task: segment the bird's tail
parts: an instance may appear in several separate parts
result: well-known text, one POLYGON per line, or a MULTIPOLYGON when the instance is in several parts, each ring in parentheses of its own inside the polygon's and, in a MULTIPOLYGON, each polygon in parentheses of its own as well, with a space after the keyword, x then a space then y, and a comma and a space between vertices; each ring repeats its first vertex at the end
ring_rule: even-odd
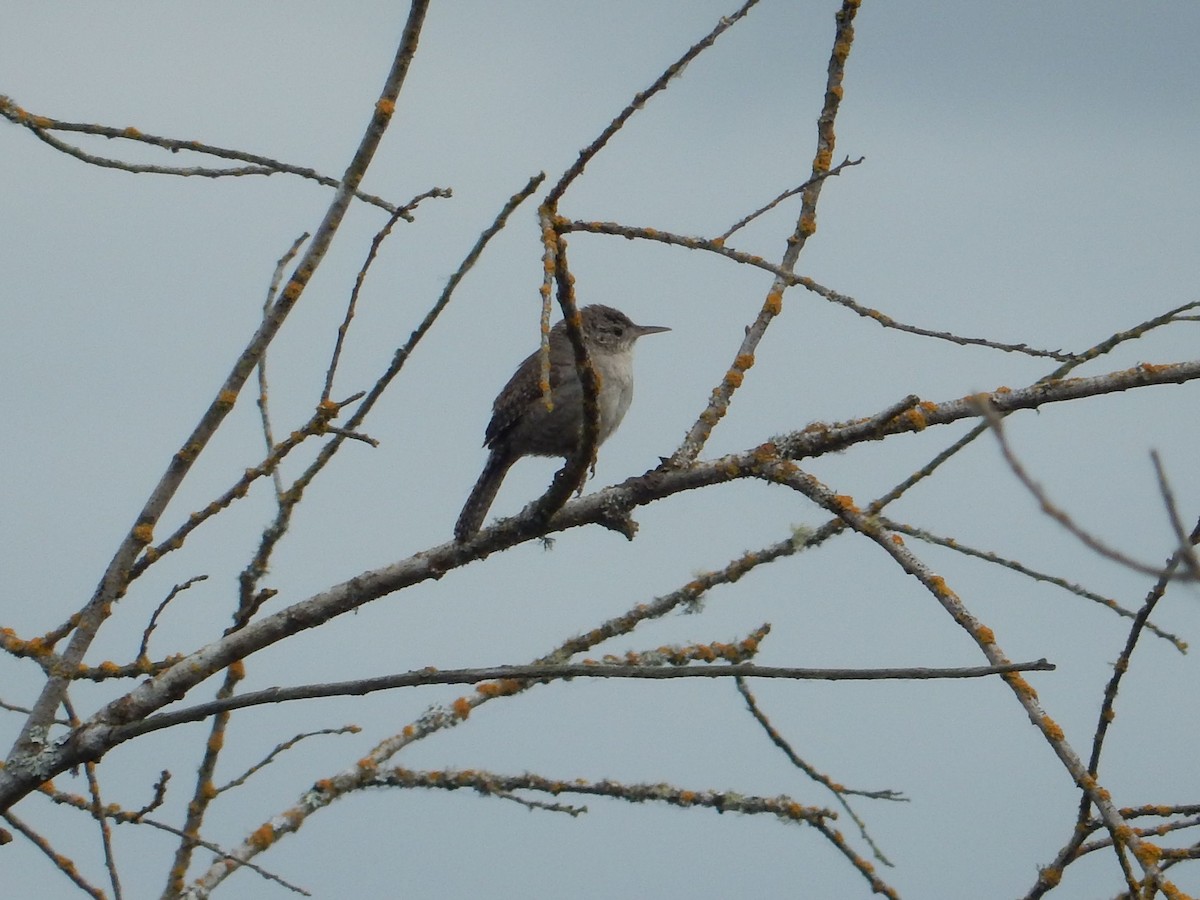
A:
POLYGON ((474 535, 481 527, 484 519, 493 502, 503 480, 516 458, 493 450, 490 454, 487 462, 462 509, 454 529, 455 538, 459 543, 464 542, 474 535))

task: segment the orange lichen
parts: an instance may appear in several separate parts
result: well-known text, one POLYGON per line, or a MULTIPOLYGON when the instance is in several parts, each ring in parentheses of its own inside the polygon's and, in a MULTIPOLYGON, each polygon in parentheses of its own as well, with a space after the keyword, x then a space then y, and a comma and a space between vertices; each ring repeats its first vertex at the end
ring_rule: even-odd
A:
POLYGON ((1057 886, 1061 880, 1062 874, 1062 869, 1057 867, 1048 867, 1041 870, 1039 874, 1041 882, 1051 887, 1057 886))
POLYGON ((982 644, 995 644, 995 633, 988 627, 984 625, 979 625, 975 631, 975 635, 978 641, 982 644))
POLYGON ((1139 861, 1144 865, 1152 865, 1157 863, 1161 859, 1162 853, 1162 848, 1155 844, 1145 841, 1140 841, 1134 852, 1139 861))
POLYGON ((730 368, 725 375, 725 381, 730 387, 735 388, 740 387, 744 379, 744 374, 735 368, 730 368))
POLYGON ((782 309, 782 293, 778 291, 773 291, 767 295, 764 304, 764 309, 773 315, 778 315, 782 309))
POLYGON ((1013 672, 1008 672, 1000 675, 1014 690, 1018 694, 1029 699, 1037 699, 1037 692, 1023 679, 1019 673, 1013 672))
POLYGON ((1043 716, 1041 720, 1042 729, 1049 738, 1057 742, 1062 741, 1065 735, 1061 727, 1048 716, 1043 716))
POLYGON ((752 456, 755 461, 760 464, 776 461, 778 454, 778 447, 772 442, 767 442, 755 448, 752 452, 752 456))
POLYGON ((733 364, 735 368, 743 371, 747 370, 753 366, 755 361, 754 354, 743 353, 736 356, 733 364))
POLYGON ((455 713, 459 718, 464 720, 468 718, 472 709, 470 701, 465 697, 459 697, 453 702, 452 707, 455 713))
POLYGON ((286 285, 281 293, 283 298, 289 301, 295 301, 301 295, 303 287, 301 283, 294 279, 286 285))
POLYGON ((141 138, 142 134, 135 126, 127 126, 122 132, 125 137, 133 139, 141 138))
POLYGON ((261 850, 265 850, 274 842, 275 838, 274 830, 270 824, 266 823, 252 833, 249 838, 249 843, 257 849, 261 850))
POLYGON ((392 99, 382 98, 376 103, 376 111, 383 116, 391 116, 395 110, 395 103, 392 99))
POLYGON ((153 539, 153 526, 147 523, 143 523, 134 527, 132 534, 135 540, 142 544, 149 544, 153 539))
POLYGON ((855 514, 860 512, 854 501, 852 496, 848 495, 834 495, 833 501, 837 508, 843 512, 855 514))

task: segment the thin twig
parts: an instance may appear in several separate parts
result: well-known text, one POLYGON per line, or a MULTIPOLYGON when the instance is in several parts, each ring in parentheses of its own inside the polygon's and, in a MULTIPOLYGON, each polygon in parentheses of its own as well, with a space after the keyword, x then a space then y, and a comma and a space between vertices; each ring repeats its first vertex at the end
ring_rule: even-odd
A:
POLYGON ((799 286, 878 324, 882 327, 920 336, 946 341, 961 346, 979 346, 1036 357, 1043 357, 1065 362, 1078 360, 1077 356, 1063 351, 1036 349, 1024 343, 1010 343, 934 330, 901 322, 878 310, 862 305, 851 297, 828 288, 807 276, 796 274, 757 255, 725 246, 723 237, 711 239, 677 234, 657 228, 631 226, 609 221, 575 221, 562 223, 562 231, 619 236, 631 240, 647 240, 684 248, 714 253, 738 263, 755 267, 772 274, 789 286, 799 286))
POLYGON ((566 813, 573 818, 577 817, 588 812, 588 806, 578 806, 526 799, 518 795, 500 790, 489 792, 499 799, 508 800, 531 810, 535 810, 566 813))
MULTIPOLYGON (((181 549, 191 533, 220 512, 247 495, 251 486, 256 480, 277 471, 283 460, 302 443, 310 437, 327 435, 331 429, 330 420, 341 412, 342 408, 360 398, 360 393, 339 402, 327 401, 319 405, 306 423, 290 432, 287 438, 276 444, 264 459, 256 465, 245 469, 235 483, 201 509, 191 514, 176 530, 154 547, 146 547, 144 553, 132 566, 129 575, 131 581, 141 576, 147 568, 169 553, 181 549)), ((371 443, 371 439, 355 435, 354 436, 371 443)))
MULTIPOLYGON (((950 550, 1002 566, 1037 581, 1054 585, 1074 594, 1104 606, 1124 618, 1134 619, 1138 614, 1114 600, 1089 590, 1076 583, 1031 568, 1015 560, 1003 557, 993 552, 981 550, 962 543, 958 539, 942 537, 925 530, 884 517, 880 522, 889 529, 950 550)), ((1148 621, 1144 627, 1155 635, 1172 643, 1180 653, 1187 653, 1188 643, 1171 633, 1165 631, 1148 621)))
POLYGON ((216 789, 216 793, 223 793, 231 789, 242 785, 252 776, 272 763, 276 758, 302 741, 311 737, 324 735, 355 734, 361 731, 360 727, 355 725, 348 725, 337 729, 329 728, 299 734, 288 740, 279 744, 263 759, 249 768, 241 775, 235 778, 226 784, 216 789))
MULTIPOLYGON (((310 168, 300 167, 237 149, 224 148, 196 141, 168 138, 145 133, 133 127, 119 128, 86 123, 65 122, 24 110, 6 97, 0 97, 0 114, 16 124, 24 126, 49 145, 86 163, 136 173, 152 173, 178 176, 221 177, 286 173, 312 180, 326 187, 338 187, 341 180, 320 174, 310 168), (52 136, 51 131, 84 133, 119 140, 127 140, 163 148, 173 153, 184 151, 246 162, 246 166, 227 169, 210 169, 199 167, 172 167, 138 164, 96 156, 87 153, 52 136)), ((413 221, 411 211, 422 198, 451 196, 451 190, 436 188, 424 192, 404 206, 406 221, 413 221)), ((378 197, 356 189, 353 195, 358 199, 393 214, 398 207, 378 197)))
POLYGON ((987 401, 986 397, 981 397, 978 404, 980 411, 995 435, 1002 454, 1010 469, 1025 488, 1037 501, 1042 512, 1058 523, 1087 547, 1102 556, 1140 573, 1156 577, 1161 576, 1164 568, 1140 562, 1119 550, 1108 545, 1076 524, 1066 512, 1051 501, 1047 493, 1028 473, 1008 442, 1001 418, 987 401))
MULTIPOLYGON (((259 408, 266 452, 270 454, 274 452, 276 446, 269 414, 267 367, 268 352, 264 350, 258 362, 257 369, 259 393, 257 404, 259 408)), ((279 290, 286 268, 296 256, 304 242, 309 238, 308 232, 304 232, 278 260, 265 297, 263 307, 263 318, 268 318, 278 296, 279 290)), ((282 476, 276 466, 271 473, 277 501, 283 492, 282 476)))
POLYGON ((1056 667, 1043 658, 1035 661, 972 667, 905 667, 868 669, 771 667, 748 664, 677 667, 658 667, 588 664, 509 666, 443 670, 429 669, 350 681, 271 688, 213 700, 180 710, 158 714, 114 728, 113 736, 121 741, 154 731, 252 706, 335 696, 359 696, 383 690, 439 684, 481 684, 498 681, 502 685, 481 691, 485 697, 493 693, 509 693, 525 681, 545 682, 580 678, 667 679, 741 677, 798 680, 860 681, 865 680, 924 680, 976 678, 1030 671, 1053 671, 1056 667))
MULTIPOLYGON (((105 866, 114 894, 114 900, 122 900, 123 895, 113 849, 111 830, 108 820, 105 815, 105 806, 102 800, 99 782, 96 772, 96 763, 89 760, 83 765, 89 793, 88 810, 100 831, 101 843, 105 866)), ((69 696, 64 696, 63 705, 71 721, 71 727, 78 727, 80 722, 69 696)))
POLYGON ((48 858, 58 870, 68 877, 76 886, 96 900, 106 900, 103 890, 91 884, 80 874, 76 865, 70 858, 56 852, 50 842, 10 811, 2 813, 3 819, 24 836, 48 858))
POLYGON ((371 241, 371 248, 367 252, 367 256, 354 279, 354 287, 350 292, 350 298, 346 306, 346 314, 337 330, 337 339, 334 343, 334 353, 330 356, 329 367, 325 374, 325 387, 320 397, 324 401, 328 400, 334 389, 334 374, 337 370, 337 363, 342 357, 342 348, 354 316, 354 311, 359 301, 359 295, 366 280, 367 274, 379 253, 379 249, 391 233, 391 229, 396 226, 396 221, 407 215, 408 208, 401 208, 396 211, 371 241))
POLYGON ((788 198, 804 192, 808 187, 816 181, 839 175, 846 168, 859 165, 864 162, 865 156, 852 161, 847 156, 842 162, 828 171, 816 174, 797 187, 784 191, 773 200, 741 219, 722 234, 716 240, 720 242, 724 242, 735 233, 788 198))
POLYGON ((781 750, 791 763, 834 794, 840 804, 859 829, 861 837, 870 847, 875 858, 881 863, 890 867, 894 865, 870 836, 863 821, 848 803, 847 796, 855 795, 873 799, 881 799, 907 802, 908 798, 893 790, 869 791, 850 789, 836 783, 800 757, 785 738, 776 729, 762 710, 744 678, 739 677, 734 680, 751 714, 767 734, 772 743, 781 750))
POLYGON ((167 595, 154 610, 143 633, 136 659, 140 662, 148 659, 148 644, 152 634, 157 626, 158 619, 167 606, 176 596, 190 588, 195 584, 208 579, 208 575, 198 575, 190 578, 184 582, 174 585, 167 595))
POLYGON ((1177 556, 1189 572, 1193 580, 1200 580, 1200 565, 1192 545, 1192 540, 1184 526, 1176 503, 1174 493, 1171 487, 1159 454, 1156 450, 1152 450, 1150 455, 1155 471, 1160 492, 1173 530, 1178 542, 1177 556))
POLYGON ((663 90, 672 79, 682 73, 687 64, 714 43, 718 37, 746 15, 759 0, 748 0, 736 12, 722 18, 709 34, 693 45, 677 60, 673 63, 644 91, 638 92, 633 99, 590 145, 580 152, 576 161, 561 177, 548 194, 543 204, 555 211, 559 201, 568 187, 583 171, 588 162, 600 152, 615 133, 656 94, 663 90))

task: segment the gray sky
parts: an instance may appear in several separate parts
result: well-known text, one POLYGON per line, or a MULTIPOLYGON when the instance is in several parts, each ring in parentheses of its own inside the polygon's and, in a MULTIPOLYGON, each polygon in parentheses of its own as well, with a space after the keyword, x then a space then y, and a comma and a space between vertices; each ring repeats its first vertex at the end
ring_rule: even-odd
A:
MULTIPOLYGON (((836 155, 867 159, 828 184, 798 271, 907 323, 1038 347, 1078 350, 1197 296, 1200 5, 1171 3, 905 4, 865 2, 847 72, 836 155)), ((130 174, 83 165, 8 124, 0 132, 7 177, 1 216, 0 356, 9 415, 0 435, 0 559, 9 595, 0 623, 30 637, 58 624, 85 599, 150 489, 253 331, 275 260, 323 215, 331 190, 290 176, 213 180, 130 174)), ((539 170, 555 178, 631 98, 736 3, 434 3, 412 73, 364 188, 398 203, 433 186, 454 188, 453 200, 427 200, 385 246, 364 291, 335 395, 369 387, 504 201, 539 170)), ((6 5, 0 91, 33 113, 227 145, 339 176, 356 146, 404 25, 402 4, 210 4, 6 5)), ((342 800, 257 861, 321 896, 660 896, 690 887, 714 895, 867 897, 867 884, 816 834, 778 822, 595 801, 575 820, 473 795, 378 792, 342 800)), ((900 790, 911 803, 854 803, 896 868, 880 872, 905 898, 1020 896, 1068 836, 1077 802, 1066 774, 1000 682, 762 684, 758 694, 775 724, 813 765, 852 788, 900 790)), ((470 665, 526 662, 573 634, 826 516, 795 494, 744 482, 641 508, 636 542, 594 528, 561 535, 552 552, 522 546, 290 641, 249 664, 247 688, 470 665)), ((494 243, 366 428, 381 447, 349 446, 310 493, 268 577, 282 604, 445 540, 485 454, 479 446, 495 392, 536 341, 541 261, 532 201, 494 243)), ((807 176, 837 3, 764 1, 631 122, 565 198, 560 212, 710 237, 807 176)), ((397 764, 669 783, 834 803, 786 763, 752 722, 731 683, 576 684, 541 687, 410 750, 397 764)), ((732 639, 772 622, 759 663, 812 666, 973 665, 982 658, 926 593, 863 540, 844 536, 819 551, 766 567, 709 597, 702 615, 668 617, 603 650, 732 639)), ((638 394, 622 429, 601 452, 594 488, 643 472, 674 449, 725 371, 770 282, 761 272, 674 248, 578 234, 569 241, 580 301, 612 303, 641 322, 674 328, 638 346, 638 394)), ((1035 380, 1054 367, 1042 360, 900 335, 794 290, 705 457, 741 449, 814 421, 869 415, 912 391, 932 401, 1035 380)), ((1161 451, 1186 520, 1196 516, 1194 387, 1171 387, 1067 404, 1009 419, 1009 435, 1038 480, 1082 523, 1138 558, 1159 561, 1172 550, 1147 451, 1161 451)), ((1050 658, 1059 671, 1030 678, 1077 750, 1086 756, 1103 686, 1124 640, 1126 621, 1052 587, 918 545, 1014 659, 1050 658)), ((435 688, 259 710, 233 720, 221 784, 299 731, 357 722, 360 735, 307 741, 212 811, 209 836, 228 846, 427 708, 462 692, 435 688)), ((1136 608, 1149 580, 1093 556, 1044 518, 1000 461, 993 441, 982 441, 892 511, 896 517, 1069 578, 1136 608)), ((1101 776, 1121 806, 1196 799, 1194 695, 1196 661, 1146 637, 1123 689, 1101 776)), ((225 627, 240 571, 271 508, 262 490, 138 583, 88 659, 130 659, 147 616, 173 584, 203 572, 210 580, 170 608, 154 637, 158 654, 195 647, 225 627)), ((309 416, 353 279, 384 214, 358 204, 269 358, 277 434, 309 416)), ((101 766, 107 800, 138 808, 164 764, 175 775, 164 817, 178 821, 202 729, 195 726, 118 749, 101 766)), ((867 503, 960 436, 963 429, 937 429, 817 460, 807 469, 867 503)), ((246 393, 160 530, 164 534, 262 456, 252 395, 246 393)), ((157 896, 174 843, 155 833, 117 829, 128 897, 157 896)), ((77 897, 67 881, 21 840, 0 850, 13 896, 77 897)), ((1195 356, 1186 323, 1131 344, 1081 374, 1195 356)), ((35 798, 18 811, 98 874, 91 829, 35 798)), ((1111 896, 1119 887, 1111 854, 1073 865, 1056 897, 1111 896)), ((798 205, 767 214, 731 243, 778 260, 798 205)), ((555 462, 525 461, 508 478, 493 512, 507 516, 544 488, 555 462)), ((1185 639, 1200 640, 1196 590, 1176 588, 1155 618, 1185 639)), ((175 165, 202 163, 122 143, 80 137, 89 153, 175 165)), ((0 700, 30 702, 32 665, 0 663, 0 700)), ((243 872, 223 888, 229 897, 286 895, 243 872)), ((83 685, 74 696, 82 712, 104 701, 108 690, 83 685)), ((1172 870, 1181 889, 1200 893, 1200 869, 1172 870)), ((0 738, 10 742, 19 717, 3 713, 0 738)))

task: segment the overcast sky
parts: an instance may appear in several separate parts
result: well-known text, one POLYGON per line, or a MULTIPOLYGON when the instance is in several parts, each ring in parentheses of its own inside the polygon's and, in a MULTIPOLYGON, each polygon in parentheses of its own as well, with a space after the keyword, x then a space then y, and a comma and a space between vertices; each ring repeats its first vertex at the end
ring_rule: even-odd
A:
MULTIPOLYGON (((1077 350, 1194 299, 1200 238, 1200 5, 1192 3, 866 3, 848 64, 836 155, 866 159, 828 184, 798 271, 906 323, 1042 348, 1077 350)), ((152 487, 253 331, 276 259, 323 215, 331 190, 289 175, 218 180, 141 175, 87 166, 5 122, 0 147, 7 174, 0 214, 0 353, 7 417, 0 435, 0 564, 8 585, 0 623, 29 638, 56 625, 84 602, 152 487)), ((540 170, 554 180, 633 96, 737 4, 733 2, 434 2, 396 116, 363 186, 395 203, 443 186, 385 245, 363 293, 334 396, 369 388, 504 201, 540 170)), ((142 4, 3 4, 0 91, 32 113, 238 148, 338 177, 353 153, 393 56, 407 7, 382 2, 142 4)), ((868 885, 815 833, 779 822, 594 800, 578 819, 472 795, 381 791, 342 800, 257 861, 320 897, 657 896, 868 897, 868 885)), ((757 686, 764 708, 805 759, 841 784, 902 792, 911 803, 854 803, 894 867, 880 873, 905 898, 1019 897, 1068 837, 1077 804, 1068 776, 1001 682, 772 683, 757 686)), ((247 688, 460 666, 528 662, 570 636, 827 516, 790 491, 742 482, 638 509, 636 541, 588 528, 488 559, 268 651, 248 666, 247 688)), ((365 428, 381 446, 350 445, 312 490, 272 565, 273 609, 445 540, 485 455, 480 445, 495 392, 537 341, 541 249, 531 200, 514 215, 365 428)), ((837 3, 765 0, 624 128, 561 203, 562 214, 712 237, 809 174, 837 3)), ((415 747, 394 762, 788 795, 810 805, 834 800, 792 768, 750 719, 732 683, 575 683, 542 687, 415 747)), ((702 614, 653 622, 603 652, 737 638, 770 621, 759 663, 802 666, 979 665, 980 654, 919 586, 864 540, 844 536, 818 551, 769 566, 709 597, 702 614)), ((636 398, 622 428, 600 453, 595 489, 645 471, 674 450, 727 368, 770 283, 764 272, 663 245, 576 234, 569 241, 579 297, 673 329, 638 345, 636 398)), ((810 423, 869 415, 911 392, 933 401, 1037 380, 1052 362, 891 332, 796 288, 704 456, 733 452, 810 423)), ((1173 549, 1147 452, 1161 451, 1186 520, 1197 516, 1195 388, 1148 389, 1011 417, 1010 436, 1037 479, 1080 521, 1140 559, 1160 561, 1173 549)), ((1125 639, 1126 621, 1078 597, 953 554, 915 545, 1017 659, 1049 658, 1059 670, 1030 678, 1077 751, 1086 756, 1105 681, 1125 639)), ((228 846, 456 689, 431 688, 255 711, 234 719, 218 785, 300 731, 358 723, 361 734, 308 740, 212 811, 208 836, 228 846)), ((982 441, 892 511, 894 516, 1071 579, 1136 609, 1151 581, 1091 555, 1045 518, 999 460, 994 441, 982 441)), ((1120 805, 1197 800, 1196 659, 1146 637, 1124 687, 1100 778, 1120 805)), ((227 623, 240 571, 272 509, 264 489, 138 582, 88 660, 133 658, 146 619, 172 585, 199 573, 210 579, 168 610, 153 638, 159 656, 211 641, 227 623)), ((277 435, 309 417, 356 271, 386 214, 358 203, 269 358, 277 435)), ((194 726, 118 749, 100 767, 107 800, 139 808, 164 765, 174 773, 164 817, 178 824, 204 729, 194 726)), ((868 503, 963 434, 965 425, 858 448, 807 467, 830 486, 868 503)), ((253 394, 246 393, 164 521, 172 528, 262 457, 253 394)), ((116 830, 128 897, 158 896, 174 845, 167 836, 123 827, 116 830)), ((79 893, 21 838, 0 850, 5 891, 50 900, 79 893)), ((18 810, 102 884, 91 826, 33 797, 18 810)), ((1083 369, 1083 375, 1195 357, 1194 323, 1176 324, 1083 369)), ((777 261, 799 207, 792 200, 738 234, 730 244, 777 261)), ((1054 897, 1110 897, 1121 887, 1110 853, 1074 865, 1054 897)), ((511 515, 546 486, 554 461, 522 461, 506 481, 493 514, 511 515)), ((1186 640, 1200 641, 1200 595, 1185 586, 1170 593, 1156 620, 1186 640)), ((125 142, 64 135, 92 154, 170 165, 202 164, 125 142)), ((37 683, 31 663, 0 664, 0 701, 31 703, 37 683)), ((222 887, 228 897, 289 896, 244 872, 222 887)), ((72 695, 84 716, 111 694, 87 684, 72 695)), ((1171 871, 1181 889, 1200 894, 1200 869, 1171 871)), ((20 717, 3 713, 0 740, 11 743, 20 717)), ((846 818, 838 824, 860 853, 869 853, 846 818)))

